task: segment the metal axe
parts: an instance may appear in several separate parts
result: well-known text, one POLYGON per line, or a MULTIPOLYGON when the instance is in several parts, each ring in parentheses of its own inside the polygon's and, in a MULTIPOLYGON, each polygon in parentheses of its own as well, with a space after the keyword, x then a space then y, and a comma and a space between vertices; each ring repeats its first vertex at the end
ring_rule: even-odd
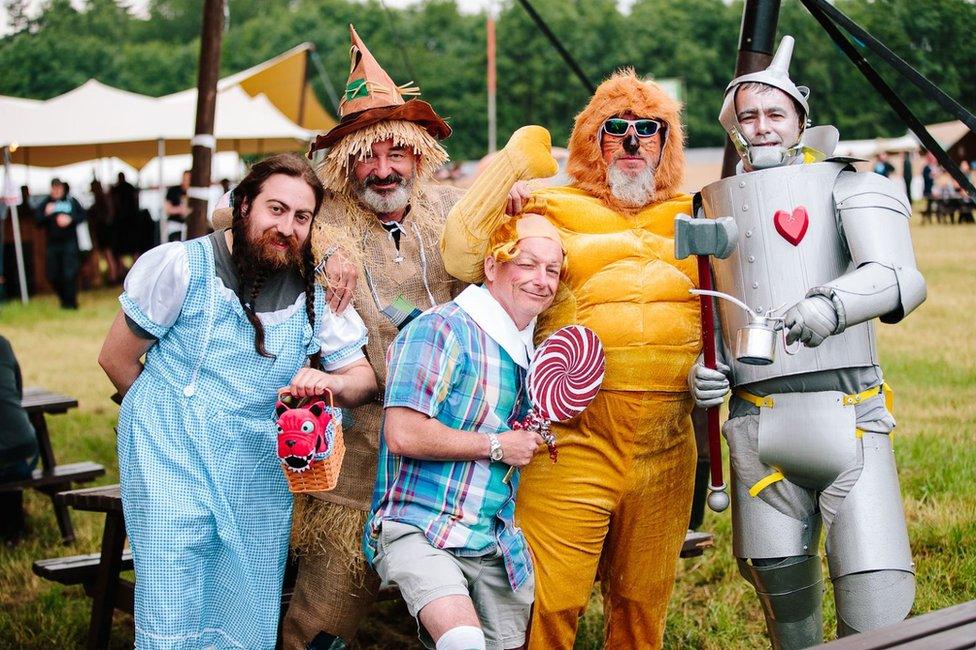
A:
MULTIPOLYGON (((675 258, 682 259, 695 254, 697 258, 700 289, 713 290, 709 257, 726 258, 734 251, 738 233, 736 224, 731 217, 708 219, 701 216, 694 218, 681 214, 675 218, 675 258)), ((710 465, 710 482, 707 503, 714 512, 723 512, 730 502, 723 476, 720 437, 719 406, 706 409, 708 428, 710 465)), ((700 295, 704 363, 710 369, 717 369, 714 324, 714 309, 712 297, 705 295, 700 295)), ((700 206, 700 195, 695 195, 695 215, 703 215, 700 206)))

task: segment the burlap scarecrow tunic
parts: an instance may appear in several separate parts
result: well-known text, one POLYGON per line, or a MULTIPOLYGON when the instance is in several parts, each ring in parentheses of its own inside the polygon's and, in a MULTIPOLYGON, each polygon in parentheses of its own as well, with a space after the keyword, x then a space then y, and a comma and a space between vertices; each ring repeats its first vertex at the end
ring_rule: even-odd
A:
POLYGON ((365 354, 376 374, 380 389, 376 400, 351 410, 344 429, 346 451, 337 487, 333 491, 295 496, 292 544, 302 559, 293 599, 283 627, 284 648, 304 648, 320 631, 351 640, 380 583, 377 577, 368 569, 360 544, 374 486, 383 413, 382 397, 386 381, 385 352, 400 330, 382 311, 394 304, 409 313, 408 304, 422 311, 453 299, 466 285, 445 272, 438 244, 448 212, 463 192, 457 188, 426 183, 418 178, 407 214, 401 219, 398 248, 392 235, 374 215, 345 193, 328 195, 313 228, 313 252, 319 261, 337 245, 357 266, 359 275, 353 302, 370 335, 365 354))
POLYGON ((376 400, 352 410, 352 425, 345 430, 346 454, 337 487, 333 491, 315 494, 317 498, 362 510, 369 508, 375 481, 379 436, 383 413, 382 397, 386 379, 385 353, 400 330, 381 310, 395 302, 401 296, 422 311, 451 300, 466 286, 445 271, 439 248, 439 240, 447 214, 462 192, 456 188, 431 184, 417 193, 400 225, 402 229, 398 250, 393 237, 375 216, 350 199, 327 202, 312 238, 316 255, 322 255, 330 244, 327 240, 328 231, 333 227, 351 223, 363 224, 353 232, 359 236, 359 276, 353 304, 362 317, 370 335, 365 354, 376 374, 380 388, 376 400))
POLYGON ((386 377, 385 353, 400 330, 382 311, 402 299, 422 311, 453 299, 466 285, 445 272, 439 248, 439 241, 448 212, 464 192, 453 187, 428 183, 418 179, 407 213, 402 220, 398 248, 392 235, 372 212, 347 195, 335 194, 327 198, 313 228, 313 251, 318 260, 337 247, 356 264, 359 275, 353 303, 371 335, 365 354, 376 374, 380 389, 376 400, 352 410, 344 430, 346 453, 337 487, 333 491, 313 494, 318 503, 297 498, 293 543, 300 553, 316 555, 341 544, 347 562, 359 565, 362 560, 359 541, 375 482, 379 438, 383 414, 382 398, 386 377), (322 502, 343 508, 324 507, 322 502))

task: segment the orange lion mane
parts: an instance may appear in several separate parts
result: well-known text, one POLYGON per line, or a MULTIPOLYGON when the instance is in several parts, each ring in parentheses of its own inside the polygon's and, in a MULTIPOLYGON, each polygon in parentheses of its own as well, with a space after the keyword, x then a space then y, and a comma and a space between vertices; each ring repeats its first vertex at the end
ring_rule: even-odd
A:
POLYGON ((599 198, 618 211, 634 213, 640 209, 622 205, 614 199, 606 182, 606 167, 599 144, 599 130, 606 119, 629 110, 642 117, 655 117, 667 123, 667 135, 660 162, 655 172, 656 201, 664 201, 678 194, 684 176, 684 132, 681 120, 681 104, 673 99, 656 83, 639 79, 632 68, 624 68, 614 73, 599 86, 588 104, 576 117, 573 131, 569 141, 569 156, 567 171, 576 187, 599 198))

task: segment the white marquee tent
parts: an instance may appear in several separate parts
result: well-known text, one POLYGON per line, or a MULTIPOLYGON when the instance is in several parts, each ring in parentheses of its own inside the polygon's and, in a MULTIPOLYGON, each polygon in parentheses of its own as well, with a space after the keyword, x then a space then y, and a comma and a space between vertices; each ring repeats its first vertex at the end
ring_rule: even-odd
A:
MULTIPOLYGON (((0 147, 9 147, 12 162, 33 166, 52 167, 105 157, 116 157, 139 169, 163 150, 167 154, 189 153, 195 120, 196 92, 192 91, 164 98, 154 98, 113 88, 93 79, 71 91, 41 103, 13 98, 0 98, 0 147)), ((237 85, 218 92, 214 130, 218 151, 236 151, 244 155, 304 148, 312 134, 289 120, 262 95, 251 97, 237 85)))
MULTIPOLYGON (((90 160, 114 157, 139 170, 155 157, 160 161, 157 172, 159 186, 164 187, 164 161, 166 154, 186 154, 190 152, 195 120, 197 92, 192 90, 161 98, 154 98, 111 87, 92 79, 75 89, 46 101, 0 97, 0 141, 5 167, 4 187, 9 189, 20 185, 12 180, 10 162, 34 167, 57 167, 90 160)), ((214 133, 217 152, 231 151, 241 154, 256 154, 305 149, 313 134, 285 117, 262 93, 252 97, 238 85, 227 85, 217 93, 214 133)), ((23 267, 18 218, 14 210, 14 232, 20 278, 23 282, 23 267)), ((26 301, 26 290, 22 283, 22 298, 26 301)))

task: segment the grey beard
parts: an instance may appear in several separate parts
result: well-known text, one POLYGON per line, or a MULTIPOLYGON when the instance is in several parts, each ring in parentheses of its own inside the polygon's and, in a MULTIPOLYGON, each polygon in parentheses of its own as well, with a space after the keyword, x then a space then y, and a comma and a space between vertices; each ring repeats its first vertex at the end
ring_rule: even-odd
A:
POLYGON ((642 207, 650 203, 654 200, 656 193, 654 170, 649 165, 636 174, 630 174, 619 169, 612 163, 607 169, 606 178, 612 196, 625 206, 632 207, 642 207))
POLYGON ((405 208, 409 202, 413 187, 414 179, 410 178, 391 191, 379 192, 368 186, 357 187, 358 198, 369 208, 377 214, 386 214, 396 212, 405 208))

